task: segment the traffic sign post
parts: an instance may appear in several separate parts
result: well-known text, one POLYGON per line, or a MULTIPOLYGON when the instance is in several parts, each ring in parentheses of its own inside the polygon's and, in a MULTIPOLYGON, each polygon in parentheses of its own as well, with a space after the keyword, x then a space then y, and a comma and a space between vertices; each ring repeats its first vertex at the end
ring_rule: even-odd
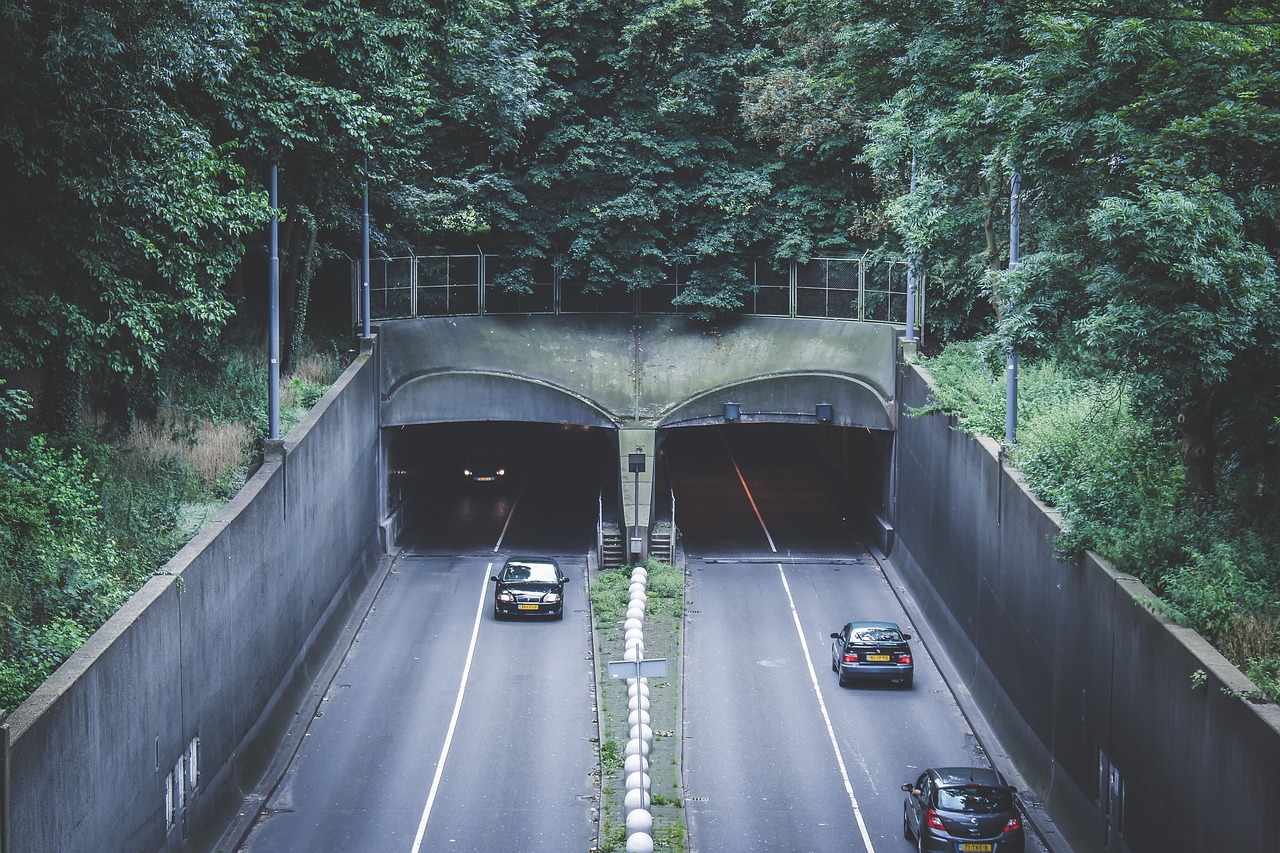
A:
POLYGON ((608 663, 609 678, 625 678, 662 677, 666 676, 666 659, 648 659, 633 661, 612 661, 608 663))

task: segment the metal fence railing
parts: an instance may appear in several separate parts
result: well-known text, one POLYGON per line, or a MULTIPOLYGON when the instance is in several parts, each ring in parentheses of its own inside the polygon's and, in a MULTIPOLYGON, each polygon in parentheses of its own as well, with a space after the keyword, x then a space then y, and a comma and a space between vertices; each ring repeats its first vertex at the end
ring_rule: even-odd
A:
MULTIPOLYGON (((492 314, 639 313, 682 313, 688 310, 677 302, 697 267, 678 263, 665 267, 663 280, 650 287, 634 291, 616 289, 604 291, 564 274, 560 255, 534 265, 531 278, 519 292, 499 287, 492 283, 508 270, 504 256, 478 253, 377 258, 370 261, 370 320, 492 314)), ((746 262, 750 285, 739 313, 762 316, 839 319, 904 325, 907 317, 907 262, 903 260, 863 257, 814 259, 777 265, 759 260, 746 262)), ((924 276, 917 281, 915 322, 918 330, 923 331, 924 276)), ((359 298, 353 300, 356 323, 362 321, 359 298)), ((353 284, 359 286, 359 261, 353 267, 353 284)))

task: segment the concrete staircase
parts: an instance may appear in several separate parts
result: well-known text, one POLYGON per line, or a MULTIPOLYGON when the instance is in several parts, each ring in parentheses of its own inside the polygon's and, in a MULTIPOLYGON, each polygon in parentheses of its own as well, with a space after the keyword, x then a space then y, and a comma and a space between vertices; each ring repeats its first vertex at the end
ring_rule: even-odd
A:
POLYGON ((674 565, 672 522, 662 521, 656 523, 649 533, 649 556, 656 558, 667 564, 674 565))
POLYGON ((624 565, 627 559, 626 550, 627 544, 621 528, 615 524, 605 524, 602 528, 602 546, 600 558, 600 570, 605 571, 615 569, 624 565))

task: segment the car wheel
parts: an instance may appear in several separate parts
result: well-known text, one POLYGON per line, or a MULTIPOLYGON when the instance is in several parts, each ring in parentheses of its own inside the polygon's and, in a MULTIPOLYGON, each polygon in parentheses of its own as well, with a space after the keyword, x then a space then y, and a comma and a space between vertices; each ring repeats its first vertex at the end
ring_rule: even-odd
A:
POLYGON ((831 666, 832 671, 838 673, 838 665, 835 657, 833 655, 831 666))
POLYGON ((904 688, 909 689, 913 687, 913 674, 905 677, 903 683, 904 688))
POLYGON ((495 606, 493 612, 493 617, 495 621, 502 621, 504 618, 504 616, 496 605, 495 606))
POLYGON ((915 840, 915 837, 910 828, 906 806, 904 804, 903 813, 903 830, 904 838, 909 841, 915 840))
POLYGON ((838 685, 843 688, 848 686, 848 681, 843 673, 838 671, 838 685))
POLYGON ((555 620, 559 621, 563 620, 563 608, 562 610, 557 611, 554 617, 555 620))

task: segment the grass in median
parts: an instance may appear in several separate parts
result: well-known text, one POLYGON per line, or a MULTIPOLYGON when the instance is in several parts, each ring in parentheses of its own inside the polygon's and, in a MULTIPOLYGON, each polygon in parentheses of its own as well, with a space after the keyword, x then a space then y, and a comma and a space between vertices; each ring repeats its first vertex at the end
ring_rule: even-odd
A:
MULTIPOLYGON (((651 722, 655 734, 649 765, 655 850, 682 853, 687 850, 687 835, 683 817, 678 756, 679 752, 678 725, 679 716, 678 667, 681 625, 685 607, 685 577, 679 568, 652 558, 644 563, 648 576, 645 627, 645 657, 667 659, 668 677, 649 680, 651 722)), ((590 593, 595 629, 598 692, 597 703, 602 735, 600 754, 601 799, 598 853, 612 853, 625 850, 626 840, 622 768, 629 731, 627 726, 628 700, 625 680, 608 678, 608 661, 623 659, 625 614, 630 597, 631 566, 597 573, 591 578, 590 593)))

